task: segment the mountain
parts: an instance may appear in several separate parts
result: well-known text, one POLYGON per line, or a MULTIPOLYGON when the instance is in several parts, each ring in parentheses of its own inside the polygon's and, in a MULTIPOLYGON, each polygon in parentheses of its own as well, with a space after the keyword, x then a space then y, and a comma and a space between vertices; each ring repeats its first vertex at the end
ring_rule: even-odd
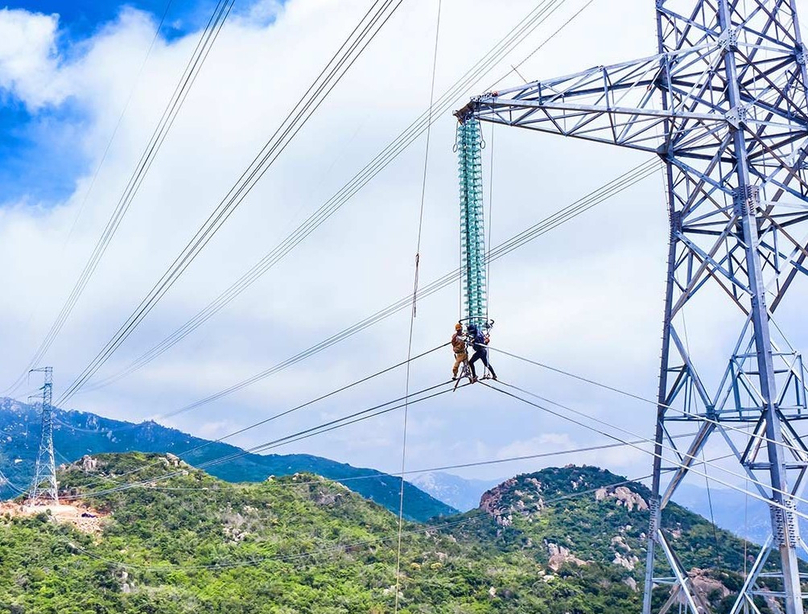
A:
MULTIPOLYGON (((213 476, 232 482, 261 481, 272 475, 280 476, 303 472, 314 473, 340 482, 365 497, 397 512, 399 507, 400 479, 376 470, 356 467, 320 457, 302 454, 286 455, 267 455, 251 454, 228 444, 201 439, 150 421, 137 424, 104 418, 95 414, 54 409, 54 446, 57 453, 57 463, 74 461, 86 455, 129 451, 173 453, 195 466, 204 467, 213 476), (218 459, 233 455, 232 459, 219 463, 218 459), (193 452, 185 452, 204 445, 205 447, 193 452)), ((10 498, 17 494, 14 487, 27 486, 32 478, 39 443, 41 419, 34 407, 7 398, 0 400, 0 498, 10 498)), ((436 499, 405 481, 404 514, 408 520, 425 521, 436 516, 454 514, 456 509, 436 499)))
MULTIPOLYGON (((760 500, 733 489, 701 486, 689 483, 682 483, 678 488, 673 498, 676 503, 701 516, 714 522, 719 527, 757 544, 763 544, 771 531, 771 520, 768 506, 760 500)), ((437 499, 461 511, 467 511, 477 507, 484 492, 497 483, 493 481, 468 479, 442 472, 433 472, 419 475, 411 480, 413 484, 437 499)), ((802 534, 808 534, 808 522, 800 519, 802 534)))
MULTIPOLYGON (((373 613, 392 612, 398 593, 402 614, 472 612, 478 614, 539 612, 551 614, 594 614, 640 610, 644 531, 648 524, 647 488, 595 467, 552 468, 513 478, 486 492, 479 509, 425 525, 405 522, 401 536, 400 587, 396 592, 397 516, 334 482, 306 473, 251 484, 223 482, 168 455, 131 453, 96 456, 61 468, 64 506, 33 515, 10 503, 0 511, 0 609, 10 612, 221 613, 373 613), (136 473, 140 487, 125 487, 136 473)), ((675 542, 695 583, 699 600, 724 612, 740 577, 717 570, 717 561, 740 569, 744 544, 722 530, 715 541, 713 527, 702 518, 672 503, 662 530, 675 542)), ((667 600, 669 588, 659 586, 655 601, 667 600)))
MULTIPOLYGON (((763 544, 771 532, 771 519, 768 505, 754 497, 750 497, 739 491, 727 488, 703 487, 693 484, 683 483, 677 490, 674 496, 676 502, 694 512, 714 521, 717 525, 730 531, 734 534, 758 544, 763 544)), ((808 523, 800 518, 800 525, 803 535, 808 529, 808 523)))
POLYGON ((490 480, 468 479, 444 472, 427 472, 419 475, 411 480, 413 484, 433 497, 460 511, 468 511, 478 507, 483 493, 499 483, 502 480, 490 480))
MULTIPOLYGON (((610 578, 615 579, 615 567, 620 569, 623 582, 634 589, 642 586, 650 490, 643 484, 625 481, 602 468, 569 466, 562 468, 548 468, 536 473, 517 476, 483 494, 480 508, 493 518, 498 528, 496 537, 501 548, 513 552, 533 548, 546 556, 547 566, 561 573, 575 569, 579 577, 588 577, 594 565, 612 565, 610 578)), ((696 587, 696 597, 704 611, 728 612, 744 579, 738 571, 743 569, 747 550, 742 540, 676 503, 670 503, 663 514, 661 530, 672 545, 696 587)), ((481 519, 479 525, 470 522, 461 530, 467 537, 490 538, 490 525, 481 519)), ((653 597, 657 610, 670 596, 669 587, 657 586, 653 597)), ((761 599, 755 603, 761 611, 780 611, 779 606, 761 599)), ((670 573, 662 564, 662 557, 657 557, 658 572, 670 573)))

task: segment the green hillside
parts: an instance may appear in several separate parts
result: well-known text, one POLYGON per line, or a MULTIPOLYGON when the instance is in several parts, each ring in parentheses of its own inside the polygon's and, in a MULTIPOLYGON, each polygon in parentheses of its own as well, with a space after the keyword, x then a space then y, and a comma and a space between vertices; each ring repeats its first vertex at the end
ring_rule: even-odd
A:
MULTIPOLYGON (((302 454, 286 455, 269 455, 249 454, 232 445, 204 440, 150 421, 137 424, 109 419, 90 413, 54 410, 54 445, 58 455, 57 463, 75 461, 85 455, 132 451, 176 454, 193 465, 202 465, 212 475, 231 482, 261 481, 272 475, 280 476, 303 472, 310 472, 338 481, 367 498, 397 512, 399 507, 400 482, 397 478, 373 469, 359 468, 320 457, 302 454), (236 454, 228 461, 208 466, 211 461, 236 454), (203 445, 201 449, 191 453, 185 452, 203 445)), ((33 407, 7 399, 0 399, 0 472, 8 478, 11 484, 0 483, 0 498, 10 498, 17 494, 11 485, 28 485, 32 478, 39 441, 39 417, 33 407)), ((454 514, 458 511, 405 481, 405 515, 409 520, 424 521, 437 516, 454 514)))
MULTIPOLYGON (((101 513, 87 533, 42 514, 28 518, 6 514, 0 523, 0 611, 20 613, 139 612, 317 613, 392 612, 394 601, 397 525, 396 515, 335 483, 306 473, 252 484, 229 484, 165 456, 134 454, 97 456, 94 462, 69 466, 60 475, 63 492, 101 513), (136 478, 144 487, 121 488, 136 478)), ((625 480, 600 469, 572 467, 519 476, 486 493, 481 509, 426 525, 405 523, 402 544, 401 613, 451 613, 536 612, 581 614, 638 611, 641 539, 647 520, 641 484, 620 484, 625 480)), ((681 508, 675 508, 668 530, 688 555, 688 562, 710 590, 704 596, 724 612, 736 579, 717 570, 717 555, 736 566, 744 545, 729 534, 720 533, 718 551, 710 523, 681 508)))

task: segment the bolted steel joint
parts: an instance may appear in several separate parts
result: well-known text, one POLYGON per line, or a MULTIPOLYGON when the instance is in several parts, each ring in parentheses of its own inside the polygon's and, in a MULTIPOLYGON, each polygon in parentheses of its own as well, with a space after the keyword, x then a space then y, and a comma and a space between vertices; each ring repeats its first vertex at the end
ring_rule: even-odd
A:
POLYGON ((720 48, 724 50, 736 50, 738 42, 738 28, 730 27, 723 31, 717 42, 720 48))
POLYGON ((748 214, 755 215, 760 202, 759 187, 751 184, 746 186, 741 186, 734 191, 734 208, 736 215, 741 216, 748 214))
POLYGON ((795 56, 796 62, 800 65, 805 65, 808 58, 808 52, 806 52, 806 48, 804 44, 800 43, 795 49, 795 56))
POLYGON ((783 500, 783 505, 786 509, 778 505, 770 504, 770 512, 774 529, 774 539, 778 546, 789 545, 792 547, 798 547, 800 541, 799 528, 795 513, 796 507, 793 498, 789 497, 783 500))
POLYGON ((649 539, 655 542, 659 541, 657 538, 660 521, 660 501, 657 496, 653 496, 648 500, 650 521, 649 522, 649 539))

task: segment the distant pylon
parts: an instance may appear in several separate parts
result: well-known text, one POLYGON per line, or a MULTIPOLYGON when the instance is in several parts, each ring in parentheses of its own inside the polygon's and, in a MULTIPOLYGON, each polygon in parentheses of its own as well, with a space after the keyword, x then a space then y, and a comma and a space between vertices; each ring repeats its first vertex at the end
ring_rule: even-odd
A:
POLYGON ((44 373, 44 384, 41 390, 41 433, 34 478, 30 490, 28 501, 32 505, 49 503, 58 504, 58 487, 57 483, 53 441, 52 400, 52 367, 45 367, 31 370, 44 373))

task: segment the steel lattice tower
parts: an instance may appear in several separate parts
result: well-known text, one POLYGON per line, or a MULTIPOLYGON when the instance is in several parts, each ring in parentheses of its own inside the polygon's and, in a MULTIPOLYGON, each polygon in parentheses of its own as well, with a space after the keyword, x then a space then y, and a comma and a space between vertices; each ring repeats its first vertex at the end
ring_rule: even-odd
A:
POLYGON ((772 532, 749 571, 732 611, 758 611, 753 598, 762 594, 783 599, 787 614, 803 613, 797 548, 805 549, 794 512, 807 481, 808 453, 800 428, 806 416, 806 381, 801 354, 789 344, 775 317, 794 281, 808 273, 808 112, 806 105, 806 54, 800 33, 795 0, 655 0, 658 55, 482 95, 456 113, 462 122, 471 118, 625 147, 658 155, 664 164, 670 228, 663 335, 655 439, 656 443, 643 613, 652 612, 652 588, 672 584, 671 594, 659 611, 663 613, 677 605, 697 614, 710 609, 661 524, 663 510, 688 472, 695 471, 706 444, 725 447, 739 462, 751 488, 770 503, 772 532), (689 351, 684 312, 710 315, 733 332, 720 359, 689 351), (673 437, 695 429, 699 432, 685 440, 673 437))
POLYGON ((44 384, 42 388, 41 405, 41 433, 34 478, 31 487, 29 497, 29 503, 33 505, 48 503, 58 504, 58 487, 57 483, 53 441, 52 394, 52 366, 32 370, 44 373, 44 384))
POLYGON ((464 297, 465 315, 468 324, 474 324, 480 329, 487 325, 486 280, 486 261, 481 151, 482 145, 480 123, 473 118, 458 125, 457 136, 458 169, 460 182, 461 269, 462 288, 464 297))

